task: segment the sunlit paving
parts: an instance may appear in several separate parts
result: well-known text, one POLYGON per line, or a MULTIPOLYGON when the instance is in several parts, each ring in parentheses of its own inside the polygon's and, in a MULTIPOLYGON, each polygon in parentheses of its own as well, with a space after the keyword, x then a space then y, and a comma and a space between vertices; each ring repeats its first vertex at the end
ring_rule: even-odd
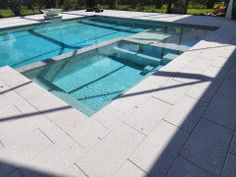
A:
POLYGON ((193 0, 83 0, 0 0, 0 177, 236 177, 236 17, 236 0, 205 0, 201 1, 193 0))

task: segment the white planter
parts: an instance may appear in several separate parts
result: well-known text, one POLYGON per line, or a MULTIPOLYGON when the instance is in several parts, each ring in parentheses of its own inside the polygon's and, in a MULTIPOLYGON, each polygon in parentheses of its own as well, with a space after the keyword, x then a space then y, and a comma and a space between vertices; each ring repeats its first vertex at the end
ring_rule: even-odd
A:
POLYGON ((50 17, 54 17, 59 16, 59 15, 62 11, 62 9, 47 9, 43 10, 40 10, 46 15, 44 16, 50 17))

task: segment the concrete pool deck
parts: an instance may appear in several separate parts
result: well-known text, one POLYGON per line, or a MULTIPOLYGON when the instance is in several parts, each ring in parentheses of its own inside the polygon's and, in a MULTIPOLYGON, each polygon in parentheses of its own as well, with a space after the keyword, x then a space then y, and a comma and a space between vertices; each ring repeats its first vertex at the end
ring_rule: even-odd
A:
MULTIPOLYGON (((58 98, 32 82, 10 67, 0 67, 0 176, 7 177, 75 176, 80 177, 193 177, 235 177, 236 171, 236 72, 236 22, 220 18, 198 16, 157 14, 136 12, 106 11, 100 15, 149 20, 154 20, 188 24, 196 24, 206 26, 217 26, 219 29, 157 72, 134 87, 118 99, 114 101, 91 118, 86 118, 83 114, 69 106, 58 98)), ((42 15, 29 16, 4 19, 0 19, 0 28, 30 24, 41 23, 42 15)), ((79 11, 63 13, 63 19, 77 18, 95 14, 79 11)))

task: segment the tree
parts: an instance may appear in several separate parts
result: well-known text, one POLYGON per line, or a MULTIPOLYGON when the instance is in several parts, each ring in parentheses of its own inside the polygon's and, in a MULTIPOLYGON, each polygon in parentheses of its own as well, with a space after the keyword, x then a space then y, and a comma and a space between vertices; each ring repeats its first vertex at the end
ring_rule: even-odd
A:
POLYGON ((172 1, 173 0, 168 0, 167 5, 167 13, 171 13, 172 1))
POLYGON ((45 3, 46 8, 55 8, 56 6, 56 0, 44 0, 44 5, 45 3))
POLYGON ((95 0, 88 0, 86 1, 87 7, 92 8, 93 8, 97 5, 97 1, 95 0))
POLYGON ((213 8, 215 3, 216 3, 217 0, 207 0, 206 7, 208 9, 212 9, 213 8))
POLYGON ((154 0, 155 6, 157 9, 161 9, 161 8, 163 4, 163 0, 154 0))
POLYGON ((74 7, 75 3, 75 1, 73 0, 63 0, 63 6, 65 11, 68 11, 74 7))
POLYGON ((31 9, 34 15, 34 8, 35 6, 39 6, 40 8, 40 1, 42 0, 28 0, 25 2, 29 10, 30 9, 31 9))
POLYGON ((189 3, 189 0, 168 0, 167 14, 168 13, 175 13, 186 14, 187 12, 188 7, 189 3))
POLYGON ((130 0, 130 4, 132 9, 134 9, 135 8, 137 4, 136 0, 130 0))
POLYGON ((20 16, 21 15, 21 11, 20 6, 21 8, 21 2, 22 4, 21 0, 8 0, 8 5, 10 9, 14 14, 16 16, 20 16))

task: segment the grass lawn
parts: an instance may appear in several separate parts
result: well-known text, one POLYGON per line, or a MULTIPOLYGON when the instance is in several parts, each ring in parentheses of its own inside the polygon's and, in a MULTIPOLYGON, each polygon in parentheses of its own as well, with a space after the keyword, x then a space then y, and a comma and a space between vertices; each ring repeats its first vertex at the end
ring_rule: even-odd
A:
POLYGON ((210 13, 214 10, 212 9, 188 9, 187 13, 189 14, 198 15, 202 15, 210 13))
MULTIPOLYGON (((14 15, 10 9, 0 9, 0 18, 3 17, 3 18, 6 17, 10 17, 14 16, 14 15)), ((39 14, 40 13, 38 9, 35 9, 34 12, 32 10, 24 8, 22 8, 21 11, 22 16, 34 14, 39 14)))
MULTIPOLYGON (((146 6, 139 8, 131 8, 130 5, 118 5, 117 8, 119 10, 136 11, 150 12, 159 13, 166 13, 167 8, 168 7, 164 5, 161 9, 160 9, 155 8, 155 6, 146 6)), ((209 9, 199 8, 196 9, 193 8, 189 9, 188 9, 187 13, 189 14, 198 15, 202 15, 210 13, 214 10, 213 9, 209 9)), ((108 9, 108 6, 106 5, 101 5, 102 8, 107 9, 108 9)))

